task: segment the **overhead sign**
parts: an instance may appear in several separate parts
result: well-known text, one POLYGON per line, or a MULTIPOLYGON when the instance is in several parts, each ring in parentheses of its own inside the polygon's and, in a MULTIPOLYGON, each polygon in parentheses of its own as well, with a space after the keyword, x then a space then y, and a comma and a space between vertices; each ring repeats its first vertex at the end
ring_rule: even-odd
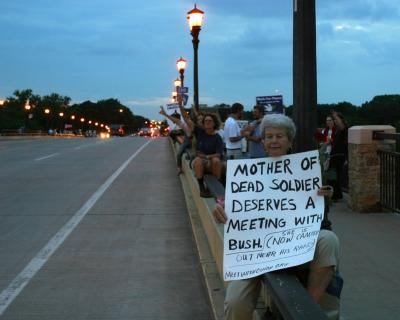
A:
POLYGON ((182 93, 180 94, 188 93, 188 87, 177 87, 177 93, 182 93))
POLYGON ((275 95, 271 96, 260 96, 256 97, 256 103, 257 105, 261 105, 265 107, 265 112, 266 114, 277 113, 284 113, 283 102, 283 96, 281 95, 275 95))
POLYGON ((281 157, 227 161, 227 177, 225 200, 225 208, 228 220, 224 227, 224 257, 223 261, 224 277, 226 281, 251 278, 272 271, 291 267, 302 264, 313 259, 316 244, 324 214, 324 197, 316 195, 318 190, 322 185, 321 172, 319 161, 319 154, 316 150, 281 157))
POLYGON ((188 101, 188 97, 190 97, 186 94, 182 94, 181 97, 182 95, 182 101, 184 106, 186 106, 188 101))

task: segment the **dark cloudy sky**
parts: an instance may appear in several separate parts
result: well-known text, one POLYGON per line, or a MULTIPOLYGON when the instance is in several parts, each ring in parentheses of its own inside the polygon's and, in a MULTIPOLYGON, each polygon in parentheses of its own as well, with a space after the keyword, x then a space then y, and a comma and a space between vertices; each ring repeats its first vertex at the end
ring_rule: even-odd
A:
MULTIPOLYGON (((193 50, 186 18, 186 12, 193 8, 194 2, 180 0, 0 0, 0 98, 11 96, 14 90, 31 88, 36 94, 45 95, 54 92, 71 97, 74 102, 115 98, 138 114, 156 119, 159 106, 168 103, 173 89, 172 81, 178 76, 175 63, 181 55, 188 60, 188 68, 185 74, 186 85, 193 94, 193 50)), ((286 105, 292 104, 292 38, 293 0, 203 0, 196 4, 206 15, 200 36, 199 59, 199 73, 200 103, 210 104, 242 102, 249 110, 255 102, 255 96, 282 94, 286 105)), ((317 12, 318 103, 333 103, 345 101, 358 105, 379 94, 400 93, 400 8, 398 0, 316 0, 317 12)))

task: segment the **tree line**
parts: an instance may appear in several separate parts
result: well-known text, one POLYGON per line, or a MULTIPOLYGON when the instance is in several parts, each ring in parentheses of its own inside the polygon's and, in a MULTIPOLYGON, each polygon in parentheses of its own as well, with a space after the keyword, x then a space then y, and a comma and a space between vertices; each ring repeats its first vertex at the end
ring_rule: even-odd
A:
POLYGON ((73 128, 80 129, 94 129, 94 123, 97 122, 106 125, 116 124, 122 125, 127 133, 136 131, 143 126, 148 119, 139 115, 134 115, 130 109, 122 104, 116 99, 112 98, 95 102, 87 101, 70 105, 71 99, 72 98, 55 93, 49 95, 41 96, 33 93, 31 89, 24 90, 16 90, 10 98, 9 96, 0 108, 0 131, 5 130, 14 130, 21 129, 29 131, 32 130, 46 130, 50 129, 63 130, 66 124, 70 124, 73 128))
MULTIPOLYGON (((332 109, 343 114, 349 127, 357 125, 391 125, 396 128, 396 132, 400 132, 400 95, 396 94, 391 95, 380 95, 376 96, 370 101, 368 101, 359 106, 354 105, 348 102, 343 102, 328 104, 317 104, 317 127, 325 127, 326 117, 331 114, 332 109)), ((230 106, 226 104, 220 104, 214 106, 219 112, 222 121, 224 121, 229 113, 230 106)), ((293 105, 285 107, 285 113, 289 116, 291 116, 293 112, 293 105)), ((248 120, 252 119, 252 111, 244 111, 244 119, 248 120)))
MULTIPOLYGON (((56 129, 64 127, 65 123, 75 123, 76 128, 85 124, 79 123, 81 118, 107 124, 119 124, 124 126, 126 132, 134 132, 148 123, 149 119, 139 115, 134 115, 130 109, 120 103, 117 99, 111 98, 95 102, 87 101, 70 105, 71 98, 55 93, 43 96, 37 95, 30 89, 16 90, 0 108, 0 131, 6 129, 17 129, 24 128, 28 130, 38 130, 52 127, 56 129), (25 108, 27 101, 31 105, 29 111, 25 108), (71 120, 71 115, 75 115, 75 119, 71 120), (49 113, 45 113, 45 109, 49 109, 49 113), (63 113, 62 118, 59 113, 63 113)), ((354 105, 348 102, 343 102, 328 104, 318 104, 317 111, 318 127, 324 127, 326 117, 334 110, 343 114, 349 126, 360 125, 391 125, 400 131, 400 95, 394 94, 392 95, 379 95, 359 106, 354 105)), ((229 113, 230 105, 222 103, 213 106, 212 110, 217 110, 223 122, 229 113)), ((244 119, 248 120, 252 119, 252 111, 244 111, 244 119)), ((292 116, 293 106, 289 106, 284 108, 287 115, 292 116)))

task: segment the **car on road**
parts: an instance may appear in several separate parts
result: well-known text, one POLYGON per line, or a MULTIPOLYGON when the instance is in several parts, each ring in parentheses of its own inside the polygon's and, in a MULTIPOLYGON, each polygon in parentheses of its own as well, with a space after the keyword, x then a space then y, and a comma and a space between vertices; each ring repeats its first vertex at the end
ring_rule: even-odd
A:
POLYGON ((151 136, 151 132, 150 128, 144 127, 142 128, 138 131, 138 135, 141 136, 151 136))

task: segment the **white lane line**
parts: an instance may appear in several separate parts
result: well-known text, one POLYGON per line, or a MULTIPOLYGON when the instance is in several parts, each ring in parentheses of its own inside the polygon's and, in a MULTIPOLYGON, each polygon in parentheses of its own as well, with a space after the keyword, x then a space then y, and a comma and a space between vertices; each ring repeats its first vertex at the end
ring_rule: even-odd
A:
POLYGON ((61 154, 59 153, 55 153, 42 157, 34 159, 35 161, 39 161, 50 158, 51 157, 61 154))
POLYGON ((81 145, 74 148, 74 150, 77 150, 85 148, 89 146, 91 144, 87 144, 85 145, 81 145))
POLYGON ((100 141, 94 143, 94 144, 92 143, 81 145, 74 148, 74 150, 77 150, 85 148, 96 145, 106 142, 103 140, 100 141))
POLYGON ((16 277, 7 288, 2 291, 0 295, 0 317, 7 308, 41 268, 48 260, 51 256, 60 246, 86 215, 93 206, 115 180, 128 165, 152 140, 150 140, 142 146, 121 165, 89 199, 71 218, 35 256, 24 269, 16 277))

